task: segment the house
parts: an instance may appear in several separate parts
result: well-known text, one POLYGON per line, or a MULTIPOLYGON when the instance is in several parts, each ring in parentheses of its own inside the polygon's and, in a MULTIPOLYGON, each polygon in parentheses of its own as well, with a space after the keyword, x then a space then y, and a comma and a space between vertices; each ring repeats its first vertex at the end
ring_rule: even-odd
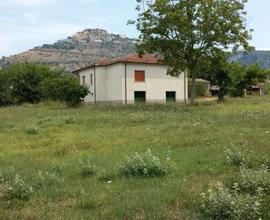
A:
POLYGON ((81 85, 89 86, 89 95, 85 98, 85 102, 89 103, 104 102, 130 103, 143 102, 156 102, 183 101, 187 99, 188 94, 187 81, 183 73, 178 77, 174 77, 167 75, 168 66, 163 64, 159 59, 152 55, 148 55, 148 54, 140 56, 136 54, 131 54, 126 56, 109 60, 101 60, 93 65, 74 71, 78 75, 81 85))

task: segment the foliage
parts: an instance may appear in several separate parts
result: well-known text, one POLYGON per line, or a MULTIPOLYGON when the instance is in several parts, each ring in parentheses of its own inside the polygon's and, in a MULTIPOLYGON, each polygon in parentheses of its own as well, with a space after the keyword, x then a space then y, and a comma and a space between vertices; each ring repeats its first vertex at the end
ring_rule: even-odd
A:
POLYGON ((205 193, 202 194, 201 205, 199 211, 201 215, 210 219, 217 220, 239 220, 243 219, 248 220, 261 219, 261 212, 262 194, 261 189, 258 189, 255 195, 252 196, 248 194, 239 194, 239 190, 236 185, 232 191, 231 191, 222 184, 218 183, 214 189, 210 189, 205 193))
POLYGON ((37 103, 41 101, 42 99, 42 92, 40 86, 41 82, 46 78, 50 77, 56 73, 47 66, 27 63, 18 63, 20 64, 15 64, 6 69, 11 81, 12 91, 11 89, 12 94, 16 99, 18 103, 28 102, 33 103, 37 103))
POLYGON ((250 159, 248 153, 249 155, 249 150, 245 149, 241 149, 238 147, 234 147, 230 149, 228 147, 225 151, 226 157, 226 163, 230 165, 237 166, 243 166, 248 167, 252 164, 250 164, 250 159))
POLYGON ((63 71, 54 70, 47 66, 27 63, 19 63, 11 66, 7 68, 0 72, 0 105, 5 105, 17 103, 18 104, 27 102, 32 103, 37 103, 45 99, 49 99, 58 100, 66 102, 70 106, 78 106, 82 102, 84 97, 88 94, 88 88, 81 86, 76 78, 63 73, 63 71))
POLYGON ((43 92, 44 97, 53 99, 54 100, 58 100, 65 101, 68 105, 73 107, 77 106, 82 102, 84 97, 88 94, 89 90, 85 87, 80 85, 78 81, 75 77, 67 76, 61 76, 63 77, 58 77, 50 78, 46 80, 43 82, 41 87, 43 92))
POLYGON ((126 156, 126 161, 122 164, 120 166, 119 171, 120 175, 127 176, 151 177, 157 177, 166 175, 169 171, 169 167, 163 163, 161 162, 160 158, 152 154, 151 150, 149 149, 144 153, 134 153, 136 154, 130 156, 126 156))
MULTIPOLYGON (((210 89, 208 83, 206 82, 200 82, 196 81, 196 97, 204 97, 208 96, 209 90, 210 89)), ((191 97, 191 92, 192 82, 190 79, 188 82, 188 96, 191 97)))
POLYGON ((84 159, 80 159, 79 162, 79 171, 80 175, 87 177, 88 176, 92 176, 96 174, 97 172, 97 167, 94 165, 93 165, 92 161, 88 158, 84 159))
POLYGON ((4 188, 5 186, 7 191, 5 197, 5 198, 10 199, 15 199, 28 200, 32 194, 33 192, 33 187, 26 184, 24 180, 18 175, 15 175, 14 179, 7 181, 4 182, 4 188))
POLYGON ((239 188, 242 192, 249 193, 256 193, 256 191, 259 187, 260 188, 266 193, 270 193, 270 173, 267 166, 263 166, 262 167, 256 170, 248 169, 244 167, 241 168, 240 172, 240 176, 238 179, 237 183, 239 188))
POLYGON ((263 89, 264 95, 270 95, 270 83, 268 82, 264 82, 266 83, 263 83, 262 87, 263 89))
POLYGON ((31 135, 35 135, 39 133, 39 128, 35 126, 28 126, 25 130, 26 133, 31 135))
POLYGON ((0 70, 0 106, 9 105, 14 103, 15 101, 13 97, 12 96, 10 86, 11 88, 11 83, 7 73, 3 71, 0 70))
POLYGON ((38 181, 37 185, 40 187, 44 187, 49 186, 55 183, 60 183, 62 180, 63 179, 59 177, 56 173, 47 171, 45 172, 39 171, 38 174, 38 181))
POLYGON ((211 85, 217 86, 219 87, 219 91, 218 98, 219 96, 219 101, 223 102, 224 101, 224 97, 228 90, 228 86, 230 82, 229 72, 228 70, 229 64, 227 60, 228 60, 228 54, 224 52, 221 50, 216 50, 215 55, 214 53, 212 57, 208 57, 204 59, 203 63, 204 64, 200 66, 200 71, 199 76, 201 73, 201 77, 205 78, 211 82, 211 85))
POLYGON ((244 96, 245 92, 245 90, 248 90, 252 85, 256 85, 260 82, 264 82, 267 77, 268 74, 269 76, 269 70, 265 70, 261 69, 260 68, 258 64, 254 64, 246 66, 241 66, 241 64, 237 63, 233 63, 229 65, 230 84, 229 85, 230 95, 233 96, 240 96, 240 97, 244 96))
POLYGON ((138 4, 137 9, 139 13, 137 21, 132 23, 136 23, 140 34, 139 38, 141 42, 138 47, 140 53, 148 52, 160 55, 171 68, 168 73, 173 76, 181 74, 179 72, 187 71, 192 81, 192 104, 195 99, 195 82, 203 57, 211 57, 217 49, 225 49, 232 48, 235 50, 242 47, 245 51, 251 49, 248 44, 251 31, 246 28, 246 16, 245 7, 246 0, 237 1, 233 0, 214 0, 210 1, 200 0, 155 0, 137 0, 138 4))

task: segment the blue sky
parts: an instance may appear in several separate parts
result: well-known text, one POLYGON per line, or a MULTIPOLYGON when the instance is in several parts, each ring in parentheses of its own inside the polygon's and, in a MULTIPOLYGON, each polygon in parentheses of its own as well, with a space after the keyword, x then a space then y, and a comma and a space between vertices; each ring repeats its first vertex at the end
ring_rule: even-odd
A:
MULTIPOLYGON (((15 54, 45 43, 52 43, 59 39, 63 39, 77 32, 87 28, 101 28, 106 29, 110 32, 123 34, 129 37, 136 37, 138 34, 134 26, 126 26, 127 20, 136 18, 136 13, 135 9, 136 4, 136 0, 0 0, 0 57, 15 54)), ((248 17, 248 26, 254 29, 252 44, 258 49, 270 50, 270 31, 269 27, 270 15, 269 11, 270 5, 270 0, 250 0, 247 5, 248 17)))

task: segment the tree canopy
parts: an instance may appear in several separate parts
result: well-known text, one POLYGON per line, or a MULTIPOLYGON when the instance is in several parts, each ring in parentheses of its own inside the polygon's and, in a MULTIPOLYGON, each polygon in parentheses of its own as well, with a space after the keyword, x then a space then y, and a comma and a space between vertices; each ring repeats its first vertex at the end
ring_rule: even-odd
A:
POLYGON ((199 68, 204 57, 212 57, 216 52, 216 50, 239 50, 237 49, 247 50, 251 49, 248 42, 251 38, 251 34, 252 30, 247 29, 246 24, 246 17, 245 4, 248 0, 137 0, 138 4, 137 9, 139 13, 137 20, 135 22, 140 33, 140 42, 138 49, 140 53, 148 52, 156 54, 162 57, 165 63, 171 67, 167 73, 176 77, 182 72, 187 72, 192 79, 192 104, 195 100, 195 79, 198 74, 199 68))

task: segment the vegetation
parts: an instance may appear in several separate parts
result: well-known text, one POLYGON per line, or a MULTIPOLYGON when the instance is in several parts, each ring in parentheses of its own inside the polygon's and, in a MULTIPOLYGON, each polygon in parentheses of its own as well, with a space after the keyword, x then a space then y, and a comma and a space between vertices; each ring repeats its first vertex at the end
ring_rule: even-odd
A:
POLYGON ((248 0, 242 0, 238 1, 232 0, 213 0, 209 1, 201 0, 159 0, 153 1, 137 0, 139 16, 136 22, 137 28, 140 32, 140 42, 138 49, 141 53, 146 52, 154 53, 160 55, 171 68, 168 73, 173 76, 177 76, 183 71, 187 72, 192 80, 191 102, 194 103, 195 99, 195 82, 201 66, 205 57, 211 57, 215 55, 217 50, 232 48, 236 50, 240 48, 246 50, 250 50, 248 42, 251 37, 251 30, 246 29, 246 19, 245 4, 248 0))
MULTIPOLYGON (((139 219, 197 219, 201 217, 198 212, 202 199, 200 194, 210 188, 214 190, 217 182, 225 183, 223 188, 227 189, 239 206, 238 213, 252 214, 254 216, 254 211, 258 207, 262 219, 270 219, 270 198, 268 194, 263 195, 260 205, 256 204, 258 194, 250 194, 242 193, 232 194, 232 184, 226 185, 232 178, 241 174, 241 169, 235 166, 231 166, 226 163, 226 156, 223 152, 225 147, 232 149, 236 147, 248 151, 250 162, 255 172, 252 176, 258 176, 258 186, 262 186, 265 181, 265 174, 257 173, 262 163, 266 164, 269 159, 270 151, 269 147, 270 123, 270 97, 249 97, 245 99, 229 99, 224 104, 206 103, 190 106, 174 103, 165 105, 153 104, 142 105, 88 106, 75 109, 69 108, 60 103, 48 102, 35 105, 29 104, 0 108, 0 168, 2 172, 0 179, 4 179, 6 184, 1 181, 0 186, 0 211, 2 219, 139 219), (137 176, 128 178, 119 175, 119 164, 124 165, 126 155, 132 158, 136 151, 140 155, 144 154, 150 148, 154 156, 159 158, 162 165, 166 165, 168 154, 175 165, 166 176, 147 178, 137 176), (90 167, 98 167, 98 172, 94 175, 86 177, 78 172, 80 165, 78 161, 85 158, 89 161, 90 167), (17 174, 24 183, 14 195, 28 195, 23 199, 18 196, 9 197, 5 186, 13 184, 17 174), (38 134, 32 135, 25 131, 28 127, 38 128, 38 134), (248 207, 242 207, 238 202, 240 200, 247 201, 248 207), (256 205, 251 210, 251 204, 256 205)), ((250 180, 248 171, 245 181, 250 186, 250 180)), ((242 181, 236 179, 232 183, 238 182, 242 189, 242 181)))
POLYGON ((210 189, 205 193, 202 194, 202 198, 200 210, 201 214, 209 219, 220 220, 242 220, 240 219, 250 220, 261 219, 262 217, 261 213, 260 208, 262 201, 262 193, 259 188, 255 195, 251 195, 247 194, 248 195, 239 194, 237 186, 232 190, 230 190, 222 185, 221 183, 218 183, 214 189, 210 189))
MULTIPOLYGON (((203 63, 200 67, 200 72, 199 76, 204 78, 210 81, 212 85, 219 86, 219 101, 224 101, 224 97, 227 93, 235 97, 243 97, 246 93, 245 91, 249 90, 255 85, 265 82, 270 73, 270 71, 265 69, 261 69, 258 64, 244 65, 239 64, 241 63, 229 63, 228 58, 228 54, 223 52, 219 50, 213 57, 209 57, 203 61, 203 63)), ((267 87, 265 90, 267 95, 267 87)))
POLYGON ((84 97, 88 94, 88 90, 86 87, 80 86, 78 80, 74 77, 67 75, 63 75, 60 71, 54 70, 47 66, 27 63, 20 63, 12 65, 8 68, 4 69, 0 72, 0 83, 1 81, 0 90, 0 105, 18 104, 25 103, 38 103, 43 100, 50 99, 64 101, 70 106, 75 106, 79 105, 84 97))
POLYGON ((153 155, 150 149, 148 149, 148 151, 142 154, 136 153, 132 156, 131 157, 127 156, 126 155, 126 160, 122 165, 121 163, 119 171, 120 175, 121 175, 129 177, 129 176, 148 177, 156 177, 165 176, 169 171, 169 167, 162 163, 159 157, 153 155))

